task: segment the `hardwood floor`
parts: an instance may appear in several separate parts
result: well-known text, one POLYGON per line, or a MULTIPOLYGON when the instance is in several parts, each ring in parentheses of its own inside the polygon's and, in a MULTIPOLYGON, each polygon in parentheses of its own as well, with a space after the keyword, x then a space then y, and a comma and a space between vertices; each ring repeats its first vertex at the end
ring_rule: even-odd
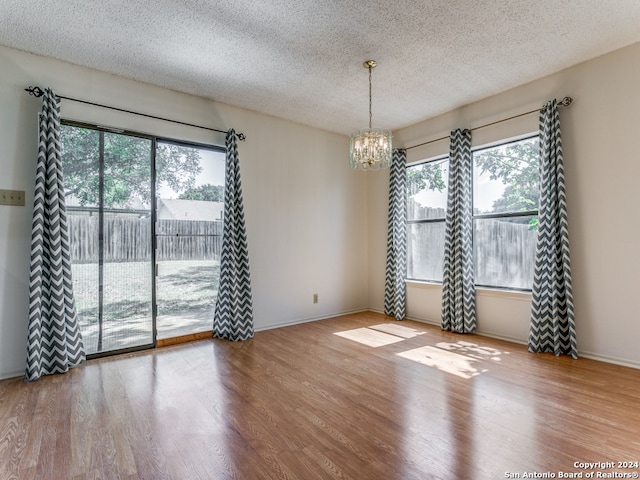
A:
POLYGON ((527 347, 477 336, 451 334, 434 327, 410 321, 399 322, 375 313, 363 313, 257 333, 251 341, 235 343, 210 339, 150 351, 90 361, 65 375, 48 376, 30 385, 19 378, 0 382, 0 478, 5 479, 323 479, 475 479, 528 478, 522 474, 567 472, 590 473, 640 473, 639 467, 618 468, 617 461, 640 462, 640 370, 581 359, 527 353, 527 347), (613 469, 574 467, 575 462, 617 462, 613 469))

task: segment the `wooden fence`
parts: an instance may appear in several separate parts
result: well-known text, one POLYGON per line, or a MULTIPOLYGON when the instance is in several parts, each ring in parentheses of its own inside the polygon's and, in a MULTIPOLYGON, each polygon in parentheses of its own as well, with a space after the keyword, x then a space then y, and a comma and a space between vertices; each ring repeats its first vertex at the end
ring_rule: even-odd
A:
MULTIPOLYGON (((486 219, 474 221, 473 239, 475 247, 475 282, 480 285, 495 286, 507 286, 515 288, 529 289, 532 285, 537 232, 526 223, 517 223, 512 219, 486 219)), ((420 223, 408 225, 408 269, 407 274, 409 278, 441 281, 444 255, 445 233, 445 221, 433 223, 420 223)), ((444 218, 444 209, 421 207, 409 202, 409 218, 420 219, 444 218)))
MULTIPOLYGON (((219 258, 221 247, 222 224, 221 220, 215 221, 157 220, 157 241, 156 260, 195 260, 219 258)), ((104 262, 126 262, 147 261, 151 260, 151 220, 148 216, 123 214, 104 214, 103 248, 104 262)), ((68 217, 71 257, 73 263, 97 263, 99 256, 99 218, 97 214, 78 213, 72 212, 68 217)))

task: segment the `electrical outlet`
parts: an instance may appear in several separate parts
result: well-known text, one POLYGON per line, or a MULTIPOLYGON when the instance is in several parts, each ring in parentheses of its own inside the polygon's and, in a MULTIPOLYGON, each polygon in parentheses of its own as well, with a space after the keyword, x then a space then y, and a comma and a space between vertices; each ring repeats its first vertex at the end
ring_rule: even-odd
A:
POLYGON ((25 205, 25 191, 7 190, 0 190, 0 205, 23 206, 25 205))
POLYGON ((315 293, 313 295, 313 303, 316 304, 318 303, 318 295, 319 294, 315 293))

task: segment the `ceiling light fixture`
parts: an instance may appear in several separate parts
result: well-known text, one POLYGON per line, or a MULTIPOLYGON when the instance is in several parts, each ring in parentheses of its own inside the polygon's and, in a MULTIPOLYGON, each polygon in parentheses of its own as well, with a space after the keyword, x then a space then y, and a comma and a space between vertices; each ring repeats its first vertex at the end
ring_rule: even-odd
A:
POLYGON ((372 127, 372 69, 376 67, 377 62, 373 60, 368 60, 364 62, 363 66, 369 70, 369 128, 360 130, 353 133, 350 138, 350 166, 355 169, 362 170, 376 170, 382 168, 387 168, 391 165, 392 155, 392 136, 391 131, 372 127))

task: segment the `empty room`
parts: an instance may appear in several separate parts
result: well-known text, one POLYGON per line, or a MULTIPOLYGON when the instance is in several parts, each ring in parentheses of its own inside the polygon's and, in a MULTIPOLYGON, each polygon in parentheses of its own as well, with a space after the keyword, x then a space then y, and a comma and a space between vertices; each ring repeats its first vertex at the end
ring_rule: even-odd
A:
POLYGON ((640 3, 635 0, 557 2, 385 1, 151 1, 1 0, 0 15, 0 479, 357 479, 637 478, 640 473, 640 296, 638 292, 640 222, 635 221, 635 205, 640 202, 640 3))

